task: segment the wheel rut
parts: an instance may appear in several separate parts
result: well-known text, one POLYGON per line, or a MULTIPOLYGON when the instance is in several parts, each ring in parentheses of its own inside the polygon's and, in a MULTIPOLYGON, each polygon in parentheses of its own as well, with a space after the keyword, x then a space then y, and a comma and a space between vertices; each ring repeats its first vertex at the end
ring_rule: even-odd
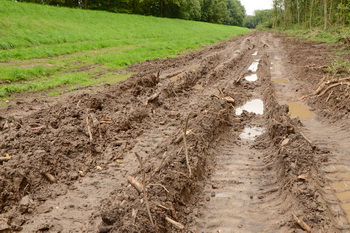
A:
MULTIPOLYGON (((211 177, 210 185, 206 186, 204 191, 207 203, 203 209, 204 214, 198 224, 197 229, 201 232, 276 232, 277 228, 280 233, 289 228, 281 228, 281 216, 283 201, 280 197, 279 189, 279 185, 276 177, 276 173, 266 159, 264 151, 253 148, 254 142, 253 140, 222 139, 214 152, 216 160, 216 168, 211 177)), ((229 133, 236 134, 234 130, 227 132, 229 133)))
POLYGON ((321 195, 328 205, 332 215, 333 220, 337 229, 342 232, 350 232, 350 160, 349 156, 350 146, 350 129, 346 120, 342 120, 332 123, 328 120, 324 120, 315 113, 310 111, 310 107, 305 102, 300 100, 302 96, 299 94, 298 90, 308 85, 297 78, 297 74, 291 72, 295 67, 288 62, 287 57, 288 48, 287 50, 280 40, 275 40, 271 45, 271 51, 273 59, 272 64, 272 76, 276 90, 276 94, 280 103, 285 103, 289 105, 291 117, 298 117, 302 125, 301 129, 307 139, 311 141, 316 148, 325 156, 326 160, 319 169, 319 176, 326 179, 325 187, 321 191, 321 195))

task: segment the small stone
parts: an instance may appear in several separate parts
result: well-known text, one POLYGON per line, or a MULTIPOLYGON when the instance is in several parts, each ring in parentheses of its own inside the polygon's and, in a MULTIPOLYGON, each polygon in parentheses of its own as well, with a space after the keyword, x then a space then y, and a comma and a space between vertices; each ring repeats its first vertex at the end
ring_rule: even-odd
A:
POLYGON ((24 196, 19 203, 19 208, 21 213, 24 213, 29 212, 29 209, 31 205, 34 202, 29 198, 28 194, 27 196, 24 196))
POLYGON ((106 233, 112 230, 113 228, 113 226, 100 226, 99 228, 99 232, 102 233, 106 233))
POLYGON ((291 139, 287 138, 283 140, 281 144, 281 147, 283 147, 287 145, 290 141, 290 140, 291 139))
POLYGON ((211 197, 215 197, 215 192, 212 192, 211 195, 211 197))

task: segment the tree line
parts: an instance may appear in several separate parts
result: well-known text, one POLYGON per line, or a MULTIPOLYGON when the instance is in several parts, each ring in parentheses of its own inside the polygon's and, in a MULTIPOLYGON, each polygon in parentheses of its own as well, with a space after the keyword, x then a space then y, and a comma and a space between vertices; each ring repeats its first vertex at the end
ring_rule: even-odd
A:
POLYGON ((112 12, 138 14, 172 18, 176 18, 200 21, 230 25, 243 26, 246 14, 245 9, 242 5, 239 0, 17 0, 23 2, 30 2, 49 5, 70 7, 77 8, 97 10, 103 10, 112 12))
POLYGON ((333 25, 349 25, 350 21, 350 0, 273 0, 273 27, 288 27, 291 25, 301 25, 309 27, 318 27, 322 26, 325 30, 333 25))

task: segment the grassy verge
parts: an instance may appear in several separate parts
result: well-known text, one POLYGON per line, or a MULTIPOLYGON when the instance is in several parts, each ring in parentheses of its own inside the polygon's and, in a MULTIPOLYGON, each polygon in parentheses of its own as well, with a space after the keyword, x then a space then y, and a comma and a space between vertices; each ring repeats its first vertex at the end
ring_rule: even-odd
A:
MULTIPOLYGON (((102 82, 113 82, 120 79, 119 70, 132 64, 151 59, 177 56, 179 54, 240 34, 250 32, 244 28, 190 21, 113 13, 46 6, 26 3, 21 3, 5 0, 0 0, 0 98, 5 98, 14 93, 44 90, 65 86, 83 86, 95 84, 102 82), (101 69, 107 71, 97 77, 95 73, 101 73, 101 69)), ((51 95, 58 94, 53 89, 51 95)))
POLYGON ((283 30, 283 32, 287 33, 287 34, 295 36, 300 37, 313 41, 332 43, 336 43, 341 41, 342 39, 350 37, 350 32, 349 27, 334 27, 330 28, 326 31, 320 28, 315 28, 311 29, 299 26, 295 26, 292 28, 287 30, 283 30))
MULTIPOLYGON (((286 30, 277 30, 284 33, 285 33, 294 37, 300 37, 312 41, 322 42, 329 43, 343 43, 345 39, 350 39, 350 27, 336 27, 330 28, 326 31, 320 28, 315 28, 311 29, 299 26, 294 26, 293 28, 286 30)), ((329 66, 326 70, 329 73, 334 76, 341 75, 339 76, 346 75, 350 75, 350 51, 341 47, 337 49, 336 55, 333 62, 329 66)))

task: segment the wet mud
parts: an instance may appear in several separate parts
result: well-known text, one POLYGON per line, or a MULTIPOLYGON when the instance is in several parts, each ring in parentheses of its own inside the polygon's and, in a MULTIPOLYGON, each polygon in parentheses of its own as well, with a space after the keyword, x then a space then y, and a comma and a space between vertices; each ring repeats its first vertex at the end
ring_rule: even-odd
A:
POLYGON ((103 87, 96 91, 84 90, 64 96, 57 100, 21 100, 16 104, 1 110, 0 125, 0 232, 293 232, 304 232, 293 216, 303 221, 316 232, 349 232, 350 164, 346 156, 350 138, 345 110, 347 101, 338 102, 339 111, 325 112, 325 104, 316 102, 314 97, 300 100, 305 93, 316 89, 318 82, 312 79, 317 71, 309 67, 300 71, 301 48, 311 46, 307 56, 331 53, 331 49, 321 44, 288 39, 281 35, 268 32, 252 32, 177 58, 149 61, 131 66, 126 70, 135 73, 131 78, 119 84, 103 87), (339 120, 335 125, 329 123, 335 117, 339 120))

